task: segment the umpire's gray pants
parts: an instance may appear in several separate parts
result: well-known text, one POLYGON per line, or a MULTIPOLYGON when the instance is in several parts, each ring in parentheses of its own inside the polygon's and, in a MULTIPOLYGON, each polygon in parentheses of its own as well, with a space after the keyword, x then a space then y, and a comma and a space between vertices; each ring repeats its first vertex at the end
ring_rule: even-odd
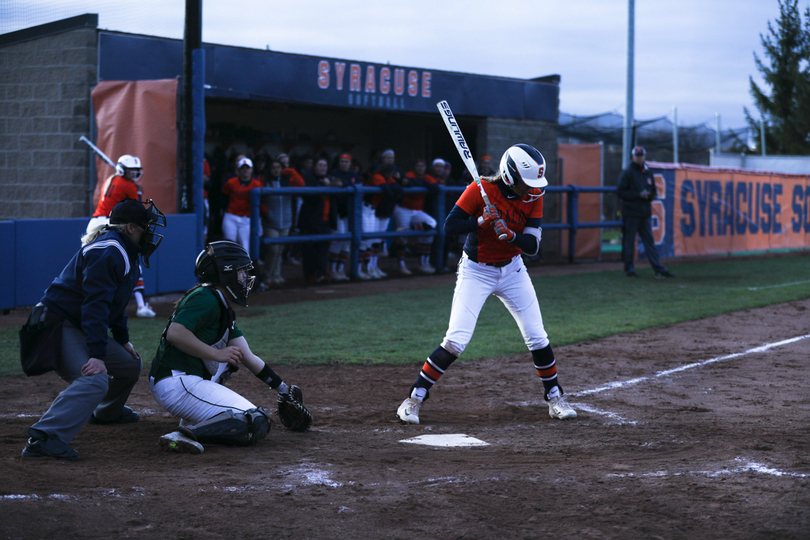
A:
POLYGON ((134 359, 130 353, 111 338, 107 345, 105 362, 107 373, 90 376, 82 376, 81 368, 90 358, 86 342, 86 334, 65 320, 62 333, 62 348, 61 361, 57 372, 61 378, 68 382, 69 386, 57 396, 49 409, 32 428, 46 433, 49 437, 56 438, 68 445, 93 413, 101 420, 113 420, 121 416, 125 404, 140 375, 142 364, 140 360, 134 359))

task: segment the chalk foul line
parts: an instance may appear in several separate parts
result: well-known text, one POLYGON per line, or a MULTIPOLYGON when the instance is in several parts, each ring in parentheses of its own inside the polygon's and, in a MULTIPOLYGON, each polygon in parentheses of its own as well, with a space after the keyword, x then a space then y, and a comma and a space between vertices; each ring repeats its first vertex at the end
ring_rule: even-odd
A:
POLYGON ((612 382, 597 388, 569 393, 568 396, 575 396, 579 397, 587 395, 599 393, 610 390, 631 386, 654 379, 668 376, 678 372, 705 366, 710 364, 744 356, 751 354, 761 353, 773 348, 779 347, 810 338, 810 334, 791 338, 753 348, 743 352, 729 354, 699 362, 684 365, 674 368, 668 370, 660 371, 651 376, 645 377, 640 377, 624 381, 612 382))

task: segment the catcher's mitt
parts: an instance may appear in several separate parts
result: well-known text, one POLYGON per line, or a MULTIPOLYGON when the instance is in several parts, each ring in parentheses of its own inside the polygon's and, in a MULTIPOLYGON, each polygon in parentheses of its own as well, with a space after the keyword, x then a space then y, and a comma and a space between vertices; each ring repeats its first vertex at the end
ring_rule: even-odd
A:
POLYGON ((313 418, 308 409, 304 406, 302 392, 299 387, 294 385, 289 387, 289 393, 279 393, 277 401, 278 405, 278 414, 283 425, 288 429, 295 431, 306 431, 312 424, 313 418))

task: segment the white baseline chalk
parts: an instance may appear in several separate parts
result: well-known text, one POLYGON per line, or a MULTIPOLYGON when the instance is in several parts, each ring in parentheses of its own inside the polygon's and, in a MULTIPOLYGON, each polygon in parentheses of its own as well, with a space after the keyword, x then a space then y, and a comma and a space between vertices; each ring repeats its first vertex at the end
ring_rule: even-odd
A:
POLYGON ((667 370, 661 371, 652 376, 646 377, 641 377, 625 381, 613 382, 597 388, 569 393, 568 396, 583 396, 603 392, 609 390, 631 386, 643 382, 670 375, 677 372, 704 366, 709 364, 723 361, 751 354, 764 352, 772 348, 783 346, 805 339, 810 338, 810 334, 796 337, 773 343, 767 344, 738 353, 734 353, 699 362, 688 364, 667 370))

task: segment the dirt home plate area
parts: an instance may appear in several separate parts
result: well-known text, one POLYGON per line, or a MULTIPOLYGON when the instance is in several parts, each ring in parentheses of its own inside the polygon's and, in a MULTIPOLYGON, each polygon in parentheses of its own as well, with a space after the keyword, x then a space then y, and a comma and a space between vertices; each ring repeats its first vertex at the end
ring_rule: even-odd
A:
MULTIPOLYGON (((72 443, 82 458, 76 462, 20 458, 27 430, 65 385, 54 375, 2 378, 0 425, 0 538, 237 538, 241 539, 470 538, 679 538, 810 539, 810 299, 555 348, 563 384, 579 417, 568 421, 551 420, 540 396, 540 384, 527 354, 454 364, 421 410, 422 425, 400 425, 394 413, 421 366, 281 366, 285 379, 301 384, 316 421, 311 432, 286 432, 276 420, 269 437, 253 448, 209 447, 199 456, 166 453, 159 448, 158 437, 175 429, 177 420, 158 410, 149 393, 145 372, 128 403, 142 415, 140 423, 121 426, 86 425, 72 443)), ((275 395, 241 371, 228 384, 257 404, 273 408, 275 395)))

